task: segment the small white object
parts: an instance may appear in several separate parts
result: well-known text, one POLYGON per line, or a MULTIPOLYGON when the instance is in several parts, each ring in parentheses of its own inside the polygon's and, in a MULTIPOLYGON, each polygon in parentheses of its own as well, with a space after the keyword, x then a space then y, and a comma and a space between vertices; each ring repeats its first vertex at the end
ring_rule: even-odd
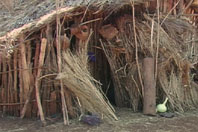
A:
POLYGON ((163 103, 164 104, 158 104, 157 106, 156 111, 162 113, 167 111, 167 109, 166 104, 168 100, 167 96, 165 100, 163 103))

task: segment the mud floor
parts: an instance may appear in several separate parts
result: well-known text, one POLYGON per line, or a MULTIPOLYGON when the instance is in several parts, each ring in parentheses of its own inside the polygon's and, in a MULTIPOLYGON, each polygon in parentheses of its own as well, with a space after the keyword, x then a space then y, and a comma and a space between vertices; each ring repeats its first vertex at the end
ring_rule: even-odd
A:
POLYGON ((18 118, 14 117, 0 117, 0 132, 198 132, 198 111, 192 111, 182 114, 177 114, 175 117, 171 118, 166 118, 158 116, 154 117, 148 116, 146 116, 141 113, 134 113, 129 109, 120 109, 118 110, 117 111, 117 115, 119 119, 118 121, 115 121, 111 123, 104 121, 98 126, 89 126, 85 124, 83 124, 77 120, 70 120, 70 125, 68 126, 63 125, 62 119, 60 117, 56 119, 56 120, 52 118, 53 119, 48 118, 48 124, 46 127, 42 127, 41 123, 39 120, 35 119, 24 119, 22 120, 18 118))

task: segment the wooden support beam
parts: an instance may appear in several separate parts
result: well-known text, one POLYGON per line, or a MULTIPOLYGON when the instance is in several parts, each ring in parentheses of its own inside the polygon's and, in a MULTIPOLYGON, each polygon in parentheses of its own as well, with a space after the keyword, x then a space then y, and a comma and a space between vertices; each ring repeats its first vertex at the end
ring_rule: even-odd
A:
POLYGON ((152 58, 145 58, 143 61, 143 74, 144 86, 144 90, 143 107, 143 113, 147 115, 155 115, 156 113, 156 90, 155 86, 154 71, 154 59, 152 58))
POLYGON ((45 52, 47 43, 47 39, 43 38, 41 42, 41 46, 39 60, 39 64, 38 62, 39 69, 38 69, 36 78, 35 82, 35 86, 36 96, 37 104, 39 112, 40 118, 44 126, 46 125, 46 123, 42 107, 40 96, 40 81, 39 79, 42 74, 42 70, 41 67, 43 66, 44 62, 45 52))
MULTIPOLYGON (((26 46, 24 42, 24 38, 23 35, 20 39, 21 43, 20 48, 20 55, 21 61, 20 59, 21 64, 21 68, 25 70, 21 70, 22 78, 21 77, 22 81, 21 79, 22 82, 21 82, 23 87, 21 87, 19 88, 21 89, 23 88, 23 99, 20 101, 25 102, 23 101, 27 100, 29 91, 30 89, 31 84, 30 75, 30 71, 28 70, 29 68, 27 58, 26 54, 27 56, 26 46)), ((26 111, 26 116, 31 117, 31 110, 29 107, 26 111)))

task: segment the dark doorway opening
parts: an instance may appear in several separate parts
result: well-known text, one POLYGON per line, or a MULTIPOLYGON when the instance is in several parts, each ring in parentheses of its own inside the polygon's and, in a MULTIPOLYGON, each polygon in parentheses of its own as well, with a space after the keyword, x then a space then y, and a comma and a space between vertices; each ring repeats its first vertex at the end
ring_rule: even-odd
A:
POLYGON ((90 62, 91 69, 93 77, 97 80, 102 84, 102 90, 105 95, 108 99, 111 104, 115 106, 116 105, 115 100, 115 94, 113 81, 112 79, 110 66, 106 57, 102 50, 96 50, 94 53, 95 57, 95 61, 94 62, 90 62))

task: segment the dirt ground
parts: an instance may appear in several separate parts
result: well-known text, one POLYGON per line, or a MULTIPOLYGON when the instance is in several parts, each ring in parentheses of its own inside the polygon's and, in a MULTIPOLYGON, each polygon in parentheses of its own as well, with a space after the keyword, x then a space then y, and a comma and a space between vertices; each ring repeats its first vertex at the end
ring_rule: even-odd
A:
POLYGON ((57 120, 53 122, 48 120, 48 124, 46 127, 42 127, 41 122, 38 120, 28 119, 24 119, 22 120, 18 118, 14 117, 1 117, 0 120, 0 132, 197 132, 198 130, 198 124, 197 126, 198 118, 198 111, 193 111, 187 112, 181 115, 182 114, 176 114, 176 116, 172 118, 166 118, 158 116, 154 117, 148 116, 146 116, 141 113, 134 113, 129 109, 120 109, 118 110, 117 111, 117 115, 119 119, 118 121, 114 121, 111 123, 106 122, 108 121, 104 121, 98 126, 89 126, 85 124, 83 124, 77 120, 70 120, 70 125, 68 126, 63 125, 62 119, 57 120))

